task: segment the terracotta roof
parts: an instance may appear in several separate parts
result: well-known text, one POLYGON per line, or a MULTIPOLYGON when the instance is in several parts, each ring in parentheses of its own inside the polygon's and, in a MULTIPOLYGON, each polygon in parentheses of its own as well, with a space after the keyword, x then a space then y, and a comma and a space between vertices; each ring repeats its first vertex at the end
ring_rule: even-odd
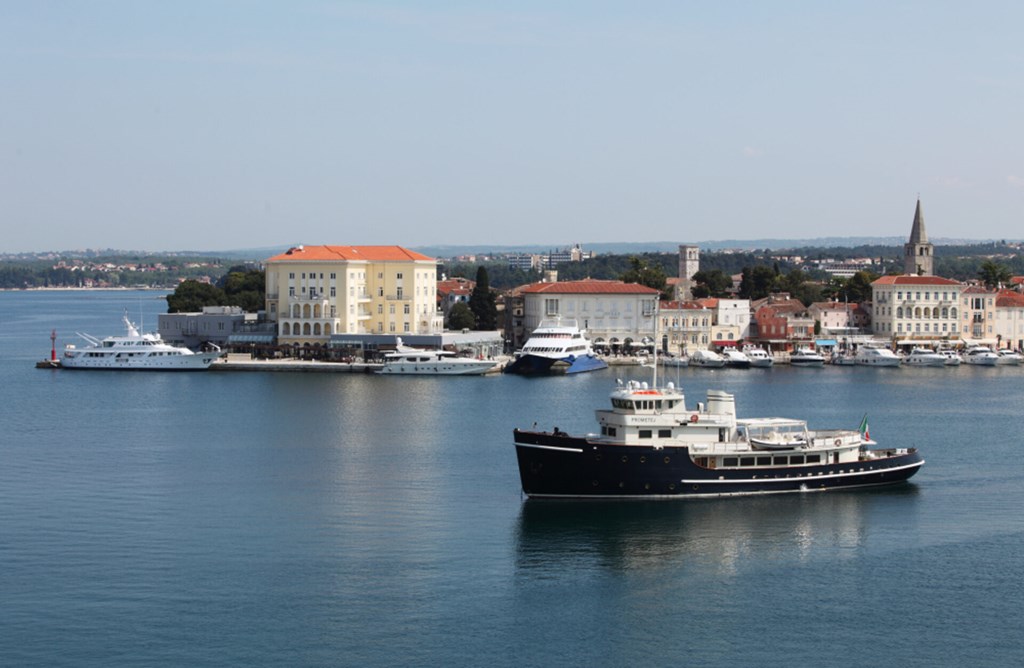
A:
POLYGON ((707 308, 699 302, 689 301, 662 301, 659 305, 659 311, 684 310, 701 310, 707 308))
POLYGON ((895 276, 884 276, 872 282, 873 285, 961 285, 958 281, 934 276, 900 275, 895 276))
POLYGON ((1024 284, 1024 276, 1013 276, 1010 280, 1010 284, 1017 285, 1024 284))
POLYGON ((996 307, 1024 307, 1024 295, 1013 290, 1001 290, 996 299, 996 307))
POLYGON ((962 291, 962 294, 987 294, 989 295, 997 293, 995 290, 989 289, 983 286, 972 285, 966 288, 962 291))
POLYGON ((535 283, 523 288, 521 292, 525 294, 631 294, 656 295, 660 292, 654 288, 632 283, 624 283, 620 281, 607 280, 585 279, 586 280, 545 283, 535 283))
POLYGON ((266 262, 309 261, 434 261, 434 259, 419 253, 404 248, 400 246, 296 246, 283 253, 270 258, 266 262))
POLYGON ((714 309, 718 307, 719 303, 719 298, 712 298, 707 298, 696 299, 696 302, 708 308, 714 309))

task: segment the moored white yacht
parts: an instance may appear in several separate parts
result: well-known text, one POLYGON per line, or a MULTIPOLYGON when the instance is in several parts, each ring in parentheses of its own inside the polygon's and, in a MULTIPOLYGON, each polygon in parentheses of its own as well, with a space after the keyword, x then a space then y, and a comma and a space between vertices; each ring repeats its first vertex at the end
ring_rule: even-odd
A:
POLYGON ((945 366, 959 366, 962 362, 962 358, 955 350, 947 348, 948 349, 941 349, 937 352, 943 356, 945 366))
POLYGON ((453 352, 442 350, 425 350, 406 346, 399 337, 395 351, 384 354, 384 366, 375 373, 390 375, 481 375, 495 368, 497 361, 460 357, 453 352))
POLYGON ((857 365, 879 367, 898 367, 902 361, 897 355, 887 348, 877 347, 869 345, 863 345, 858 350, 855 358, 857 365))
POLYGON ((851 366, 856 365, 856 354, 850 350, 843 350, 833 353, 830 363, 837 366, 851 366))
POLYGON ((939 353, 928 348, 918 347, 914 347, 911 351, 902 361, 904 365, 911 366, 940 367, 946 365, 946 357, 939 353))
POLYGON ((807 367, 822 367, 824 364, 824 357, 809 347, 798 347, 790 356, 790 363, 792 366, 807 367))
POLYGON ((721 356, 724 358, 726 366, 733 368, 749 368, 752 363, 751 359, 743 352, 732 348, 728 348, 722 351, 721 356))
POLYGON ((570 374, 597 370, 607 368, 607 363, 594 353, 590 342, 579 327, 576 319, 543 319, 513 360, 503 370, 507 373, 530 374, 561 373, 570 374))
POLYGON ((70 369, 173 370, 206 370, 218 358, 225 354, 214 345, 214 350, 196 353, 187 348, 174 346, 163 341, 158 333, 141 333, 125 314, 122 319, 126 329, 125 336, 110 336, 101 340, 87 334, 77 333, 91 345, 79 349, 72 344, 66 345, 60 367, 70 369))
POLYGON ((773 366, 774 362, 773 358, 768 352, 761 348, 753 347, 748 347, 744 349, 744 353, 750 361, 750 366, 757 368, 769 368, 773 366))
POLYGON ((1021 354, 1011 349, 1006 348, 998 350, 998 359, 997 363, 1000 365, 1011 365, 1015 366, 1020 365, 1024 358, 1021 354))
POLYGON ((998 365, 999 356, 990 349, 984 346, 974 346, 969 348, 964 354, 962 359, 964 363, 969 365, 992 366, 998 365))
POLYGON ((690 357, 690 366, 706 368, 723 368, 726 364, 726 360, 720 355, 708 349, 697 349, 690 357))

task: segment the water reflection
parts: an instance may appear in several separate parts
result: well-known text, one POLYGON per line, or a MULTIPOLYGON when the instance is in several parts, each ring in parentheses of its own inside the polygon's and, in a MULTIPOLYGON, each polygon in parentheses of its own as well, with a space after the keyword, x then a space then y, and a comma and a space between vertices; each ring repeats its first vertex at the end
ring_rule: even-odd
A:
POLYGON ((850 558, 859 554, 875 536, 888 541, 916 520, 917 486, 910 484, 894 488, 813 494, 670 502, 581 502, 528 500, 522 506, 516 531, 516 567, 534 577, 560 577, 565 571, 682 569, 726 576, 782 562, 802 562, 819 558, 850 558))

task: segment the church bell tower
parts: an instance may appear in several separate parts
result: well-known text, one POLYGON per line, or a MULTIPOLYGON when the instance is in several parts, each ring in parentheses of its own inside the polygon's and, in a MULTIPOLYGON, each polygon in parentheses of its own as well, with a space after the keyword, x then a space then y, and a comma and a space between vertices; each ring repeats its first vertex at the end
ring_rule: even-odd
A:
POLYGON ((910 275, 933 276, 934 246, 928 242, 921 206, 920 198, 918 199, 911 233, 909 241, 904 247, 904 273, 910 275))

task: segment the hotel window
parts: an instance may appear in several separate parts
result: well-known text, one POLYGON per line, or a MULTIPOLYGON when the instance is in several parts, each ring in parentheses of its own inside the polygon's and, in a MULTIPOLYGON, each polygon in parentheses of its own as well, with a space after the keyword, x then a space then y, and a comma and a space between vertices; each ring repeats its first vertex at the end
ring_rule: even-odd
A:
POLYGON ((384 289, 383 287, 379 287, 378 290, 378 295, 379 297, 383 297, 384 295, 384 289))
POLYGON ((295 295, 295 288, 293 287, 289 287, 289 296, 294 297, 295 295))
POLYGON ((551 316, 558 315, 558 299, 545 299, 545 315, 551 316))
POLYGON ((396 275, 396 279, 398 280, 402 280, 403 278, 403 274, 401 273, 397 273, 396 275))
POLYGON ((394 304, 390 304, 389 307, 389 314, 394 315, 395 313, 395 306, 394 304))
POLYGON ((383 305, 379 304, 378 303, 377 309, 377 313, 379 314, 383 314, 383 305))
POLYGON ((330 279, 335 280, 336 278, 336 273, 330 273, 330 279))
POLYGON ((396 323, 393 322, 389 323, 389 332, 393 332, 392 333, 396 331, 395 324, 396 323))
POLYGON ((403 326, 404 328, 404 332, 410 332, 410 324, 411 323, 405 322, 403 326))
POLYGON ((330 289, 330 296, 332 297, 336 297, 336 288, 332 286, 330 289))
POLYGON ((296 277, 295 276, 294 272, 290 272, 289 275, 289 279, 293 279, 292 280, 296 277))
POLYGON ((404 304, 403 309, 404 314, 406 315, 410 314, 410 305, 408 304, 404 304))

